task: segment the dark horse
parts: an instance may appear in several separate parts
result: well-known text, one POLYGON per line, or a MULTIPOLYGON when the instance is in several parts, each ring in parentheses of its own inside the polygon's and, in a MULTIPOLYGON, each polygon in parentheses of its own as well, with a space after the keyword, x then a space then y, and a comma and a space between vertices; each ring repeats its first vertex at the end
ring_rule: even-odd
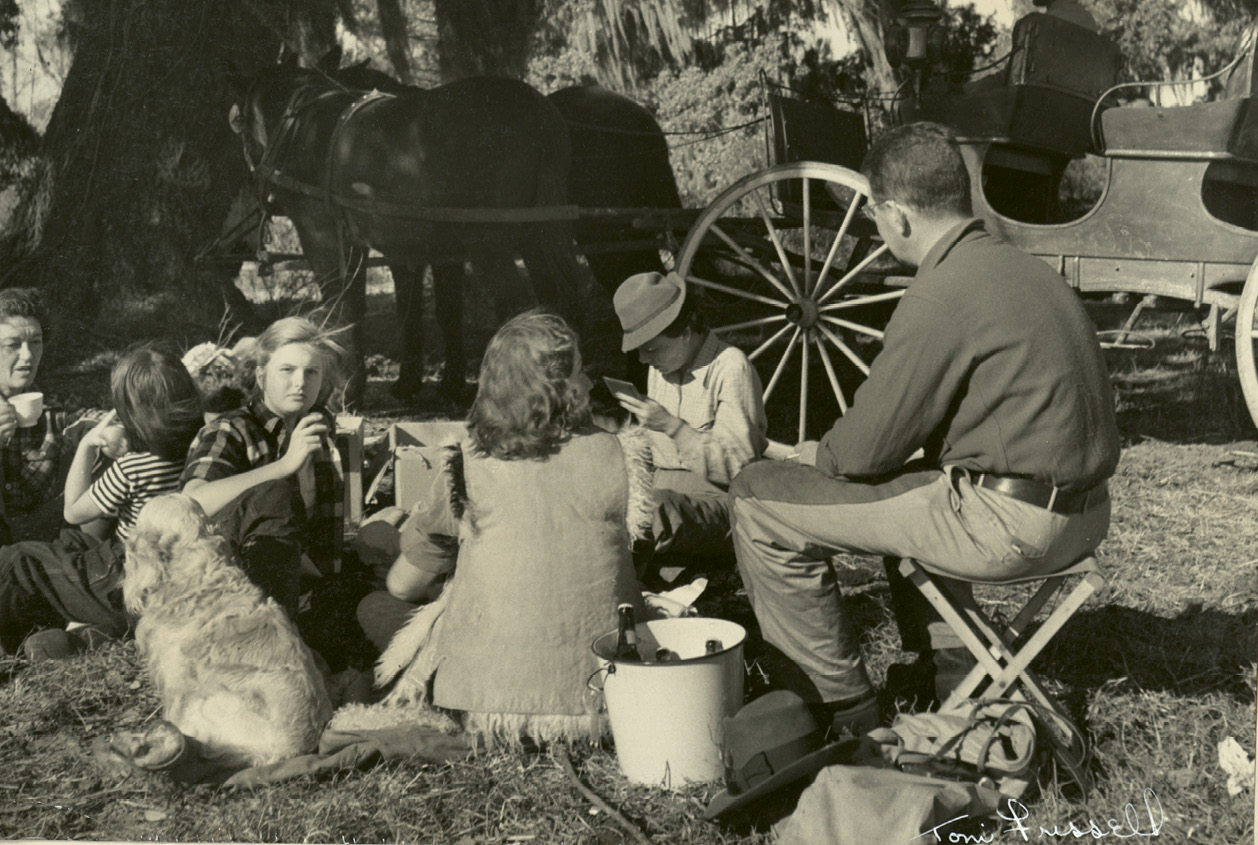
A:
POLYGON ((573 247, 566 190, 571 152, 566 124, 554 106, 527 84, 504 78, 468 78, 429 91, 408 88, 393 94, 362 94, 319 69, 304 70, 288 62, 257 75, 232 113, 232 125, 242 136, 245 153, 266 201, 294 222, 305 256, 329 301, 336 302, 341 321, 355 324, 355 350, 361 355, 366 250, 373 247, 383 255, 392 272, 402 327, 403 349, 397 394, 414 398, 422 383, 421 291, 423 266, 433 265, 437 310, 447 355, 442 388, 457 395, 464 385, 461 278, 465 260, 492 281, 500 313, 513 311, 528 302, 517 282, 515 255, 523 257, 538 299, 571 313, 579 279, 573 247))
MULTIPOLYGON (((569 201, 585 209, 603 208, 676 209, 681 205, 665 137, 652 114, 634 101, 597 85, 578 85, 559 90, 547 96, 568 124, 572 150, 572 164, 568 187, 569 201)), ((585 216, 575 224, 575 237, 597 281, 611 293, 631 274, 661 269, 659 252, 646 233, 621 220, 607 220, 585 216)))

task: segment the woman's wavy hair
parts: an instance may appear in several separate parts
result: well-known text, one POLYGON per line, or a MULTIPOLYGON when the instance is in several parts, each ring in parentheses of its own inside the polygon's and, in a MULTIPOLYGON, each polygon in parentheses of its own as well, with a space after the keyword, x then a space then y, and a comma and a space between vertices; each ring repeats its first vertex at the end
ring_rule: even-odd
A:
POLYGON ((128 350, 114 367, 111 374, 111 396, 114 408, 133 449, 148 452, 173 463, 183 464, 191 443, 203 424, 201 394, 195 382, 176 353, 146 343, 128 350))
POLYGON ((305 317, 293 316, 283 318, 271 324, 249 345, 238 353, 246 363, 245 369, 250 375, 251 398, 255 398, 262 393, 262 386, 256 380, 256 370, 265 367, 274 353, 285 345, 300 344, 310 347, 323 362, 323 381, 318 399, 319 403, 326 403, 331 395, 342 388, 346 382, 348 354, 337 338, 345 329, 331 329, 320 326, 305 317))
POLYGON ((48 313, 42 293, 37 288, 23 287, 17 287, 0 290, 0 323, 16 317, 28 317, 37 321, 44 332, 48 333, 48 313))
POLYGON ((575 389, 568 382, 579 356, 578 336, 560 316, 534 309, 516 316, 503 325, 490 341, 482 361, 477 395, 469 414, 468 427, 473 444, 482 453, 503 460, 543 458, 554 453, 569 439, 576 428, 591 421, 589 395, 575 389))

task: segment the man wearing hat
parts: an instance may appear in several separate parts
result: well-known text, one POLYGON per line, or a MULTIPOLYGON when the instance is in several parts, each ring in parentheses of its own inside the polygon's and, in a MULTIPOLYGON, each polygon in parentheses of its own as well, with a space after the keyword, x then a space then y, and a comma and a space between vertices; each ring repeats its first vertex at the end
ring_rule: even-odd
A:
POLYGON ((652 273, 635 274, 620 285, 612 301, 624 332, 622 351, 637 351, 642 362, 648 365, 647 397, 643 399, 617 393, 617 400, 649 430, 655 468, 654 566, 662 555, 709 557, 730 555, 727 489, 735 474, 765 451, 767 425, 759 376, 745 354, 708 331, 693 298, 687 298, 685 282, 676 274, 652 273))
MULTIPOLYGON (((1093 325, 1068 283, 1046 263, 996 239, 972 216, 969 174, 952 131, 938 124, 918 122, 891 130, 874 144, 864 164, 871 192, 865 211, 894 255, 919 269, 885 329, 884 345, 848 411, 819 442, 800 445, 800 465, 778 461, 752 463, 730 486, 732 534, 741 575, 765 640, 782 651, 807 677, 806 695, 839 727, 863 733, 876 723, 877 706, 852 621, 845 611, 830 558, 839 551, 916 559, 937 573, 978 581, 1048 574, 1067 567, 1096 547, 1107 533, 1111 511, 1105 483, 1116 468, 1120 451, 1111 388, 1093 325)), ((955 635, 899 576, 894 563, 887 568, 905 650, 918 652, 935 671, 936 694, 950 693, 972 660, 955 635)))

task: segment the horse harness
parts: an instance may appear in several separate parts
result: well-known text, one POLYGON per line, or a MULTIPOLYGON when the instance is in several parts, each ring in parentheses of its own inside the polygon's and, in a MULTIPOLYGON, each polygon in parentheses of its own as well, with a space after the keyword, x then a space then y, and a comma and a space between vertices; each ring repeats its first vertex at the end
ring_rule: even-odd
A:
POLYGON ((580 215, 576 205, 534 206, 510 209, 420 206, 352 195, 334 190, 335 163, 334 156, 338 141, 351 121, 369 107, 382 101, 396 99, 394 95, 373 90, 356 97, 341 112, 333 129, 324 166, 324 188, 303 182, 283 172, 281 157, 301 114, 316 104, 334 96, 354 93, 344 89, 324 91, 303 102, 303 96, 312 86, 308 84, 296 89, 290 97, 278 126, 275 139, 266 145, 261 160, 255 164, 249 152, 247 138, 241 133, 245 159, 255 180, 261 205, 269 206, 265 187, 269 184, 313 198, 323 199, 331 209, 356 211, 432 223, 531 223, 578 219, 580 215))

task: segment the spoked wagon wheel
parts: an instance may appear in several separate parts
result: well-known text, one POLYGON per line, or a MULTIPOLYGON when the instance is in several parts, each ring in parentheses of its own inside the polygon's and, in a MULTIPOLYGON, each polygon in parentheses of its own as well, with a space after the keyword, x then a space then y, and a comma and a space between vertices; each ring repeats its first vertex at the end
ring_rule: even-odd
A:
POLYGON ((781 386, 798 381, 798 440, 821 433, 837 413, 845 413, 857 384, 869 373, 869 366, 880 347, 885 321, 904 291, 887 272, 897 266, 878 237, 874 224, 858 214, 868 201, 869 187, 865 177, 842 166, 809 161, 778 165, 743 178, 726 190, 703 212, 689 232, 678 255, 677 270, 693 288, 703 288, 709 321, 716 333, 745 349, 761 370, 766 407, 775 395, 794 392, 781 386), (821 368, 829 388, 810 393, 810 379, 822 379, 821 368), (770 371, 762 365, 777 361, 770 371))
POLYGON ((1255 345, 1258 341, 1258 262, 1256 258, 1248 274, 1237 308, 1235 327, 1235 350, 1237 362, 1238 375, 1246 404, 1252 419, 1258 426, 1258 370, 1255 358, 1255 345))

